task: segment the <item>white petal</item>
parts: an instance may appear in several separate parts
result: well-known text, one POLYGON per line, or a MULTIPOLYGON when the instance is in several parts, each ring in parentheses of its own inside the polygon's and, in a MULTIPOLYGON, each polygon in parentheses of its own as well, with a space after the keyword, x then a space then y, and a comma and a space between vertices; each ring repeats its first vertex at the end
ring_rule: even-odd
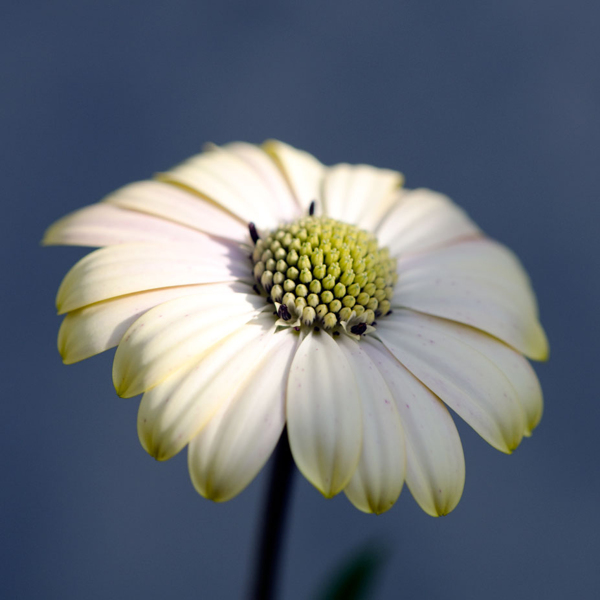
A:
POLYGON ((327 497, 335 496, 348 484, 358 464, 362 443, 362 417, 358 386, 349 364, 337 344, 328 333, 313 331, 303 339, 293 361, 288 384, 287 401, 287 422, 290 445, 296 464, 305 477, 327 497))
POLYGON ((195 243, 198 239, 198 232, 178 224, 141 213, 123 209, 103 203, 87 206, 66 216, 53 224, 46 232, 42 244, 47 245, 73 245, 97 247, 130 242, 190 242, 195 243))
POLYGON ((522 355, 503 343, 488 335, 473 328, 448 321, 440 321, 436 319, 436 324, 442 323, 445 330, 449 334, 454 336, 472 347, 484 355, 500 369, 508 379, 513 387, 519 400, 524 408, 526 416, 526 424, 525 435, 530 435, 541 419, 543 408, 543 402, 542 391, 536 375, 530 364, 522 355))
POLYGON ((378 240, 380 245, 388 247, 392 256, 399 256, 429 250, 456 242, 462 239, 481 235, 480 230, 470 219, 465 212, 456 205, 446 196, 427 189, 417 189, 400 191, 398 202, 386 216, 376 230, 378 240))
POLYGON ((119 296, 157 288, 239 280, 251 282, 252 278, 249 260, 246 253, 232 244, 220 243, 208 237, 204 237, 201 244, 143 243, 123 244, 102 248, 87 255, 72 267, 63 280, 58 291, 56 302, 60 314, 97 302, 119 296))
POLYGON ((145 393, 140 404, 138 415, 138 434, 143 447, 158 460, 166 460, 181 450, 208 422, 223 403, 227 404, 231 398, 244 386, 245 378, 251 374, 260 356, 274 332, 273 318, 269 315, 262 319, 257 319, 241 327, 212 347, 210 352, 172 374, 159 384, 145 393))
POLYGON ((405 475, 406 457, 404 435, 397 409, 391 392, 377 368, 359 343, 347 336, 343 335, 337 338, 340 349, 350 365, 358 385, 362 409, 363 431, 363 442, 361 456, 355 472, 344 491, 348 498, 359 510, 379 514, 389 509, 396 501, 401 492, 405 475))
POLYGON ((489 240, 482 239, 462 243, 421 255, 398 260, 398 279, 391 307, 403 307, 466 324, 482 330, 502 340, 530 358, 543 360, 547 358, 548 346, 545 335, 538 321, 536 302, 528 277, 514 255, 503 246, 489 240))
POLYGON ((182 367, 198 359, 215 344, 245 324, 264 307, 264 299, 253 293, 243 293, 244 285, 232 284, 230 289, 224 289, 217 293, 204 290, 200 293, 166 302, 148 311, 129 328, 117 349, 113 367, 113 381, 118 394, 124 397, 131 397, 148 390, 182 367))
POLYGON ((520 444, 525 428, 525 412, 505 374, 485 356, 449 333, 443 321, 403 310, 396 310, 377 328, 377 335, 400 362, 416 377, 438 396, 493 446, 508 454, 520 444))
POLYGON ((182 185, 194 191, 204 198, 210 199, 245 222, 254 222, 258 227, 273 228, 278 225, 278 216, 271 202, 265 200, 265 194, 271 193, 254 170, 236 155, 226 151, 210 150, 192 157, 178 166, 159 176, 162 181, 182 185))
POLYGON ((401 419, 406 439, 407 466, 406 481, 413 496, 424 511, 433 516, 446 515, 456 507, 462 495, 465 477, 465 467, 463 451, 458 432, 451 416, 444 404, 438 398, 403 367, 380 342, 367 336, 360 344, 369 355, 384 378, 393 394, 401 419))
POLYGON ((289 328, 272 336, 263 354, 256 352, 253 368, 243 379, 234 395, 223 404, 209 422, 190 443, 188 454, 189 470, 193 484, 201 495, 219 502, 228 500, 240 493, 254 478, 266 462, 275 447, 285 425, 285 392, 289 370, 298 341, 298 335, 289 328))
POLYGON ((357 165, 339 164, 327 169, 323 183, 323 200, 325 207, 325 213, 330 217, 349 223, 358 224, 361 228, 372 229, 385 213, 392 205, 396 198, 395 194, 404 181, 401 174, 392 170, 380 169, 366 165, 357 165))
POLYGON ((271 208, 281 221, 291 221, 301 216, 301 207, 294 196, 281 171, 269 155, 259 146, 247 143, 236 142, 224 146, 221 150, 226 150, 237 156, 247 163, 259 176, 265 189, 264 202, 271 202, 271 208))
POLYGON ((323 208, 321 204, 321 182, 327 168, 310 154, 304 151, 296 149, 282 142, 275 140, 268 140, 261 147, 272 157, 284 175, 301 208, 301 212, 305 214, 313 200, 317 201, 316 214, 322 213, 323 208))
MULTIPOLYGON (((178 297, 199 293, 204 285, 191 285, 153 290, 119 297, 89 305, 68 313, 63 320, 58 334, 58 348, 65 364, 70 364, 83 360, 117 345, 130 325, 145 312, 155 306, 178 297)), ((203 284, 214 291, 224 284, 203 284)))
POLYGON ((163 218, 209 234, 238 241, 246 241, 248 237, 247 222, 227 212, 209 200, 181 187, 160 181, 140 181, 128 185, 112 193, 104 199, 105 203, 163 218))

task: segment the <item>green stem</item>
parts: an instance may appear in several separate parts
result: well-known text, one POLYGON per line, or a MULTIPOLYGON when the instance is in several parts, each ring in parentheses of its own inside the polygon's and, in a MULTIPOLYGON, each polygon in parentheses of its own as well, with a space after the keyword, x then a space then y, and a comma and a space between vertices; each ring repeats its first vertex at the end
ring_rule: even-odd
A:
POLYGON ((290 499, 294 467, 294 463, 288 443, 287 431, 284 430, 275 451, 260 535, 260 545, 256 565, 255 576, 249 597, 253 600, 274 600, 278 579, 278 573, 282 555, 282 545, 286 514, 290 499))

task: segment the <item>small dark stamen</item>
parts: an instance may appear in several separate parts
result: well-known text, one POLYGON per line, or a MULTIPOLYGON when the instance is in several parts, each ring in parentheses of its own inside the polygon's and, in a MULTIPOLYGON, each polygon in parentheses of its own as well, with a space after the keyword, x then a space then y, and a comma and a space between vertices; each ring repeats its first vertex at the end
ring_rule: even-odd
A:
POLYGON ((375 311, 375 317, 379 318, 380 317, 382 316, 382 312, 378 309, 376 310, 375 311))
POLYGON ((336 337, 340 335, 340 332, 338 331, 334 331, 333 334, 334 337, 336 337))
POLYGON ((351 327, 351 333, 355 334, 356 335, 361 335, 366 331, 367 327, 368 326, 364 323, 360 323, 351 327))
POLYGON ((255 285, 257 284, 253 285, 253 289, 257 294, 261 295, 261 293, 257 285, 255 285))
POLYGON ((278 316, 285 321, 289 320, 291 319, 291 315, 286 305, 285 304, 281 304, 278 310, 278 316))
POLYGON ((293 328, 296 332, 299 332, 300 331, 300 327, 297 326, 293 328))
POLYGON ((391 310, 390 310, 386 313, 386 317, 387 316, 391 315, 393 311, 391 310))
POLYGON ((267 297, 266 300, 267 303, 274 304, 274 302, 272 298, 271 297, 267 297))
POLYGON ((255 245, 256 243, 260 237, 253 222, 250 222, 248 225, 249 232, 252 240, 255 245))
POLYGON ((309 209, 309 216, 313 216, 315 211, 316 203, 316 201, 314 200, 310 202, 309 209))
POLYGON ((319 332, 320 330, 320 328, 316 326, 315 325, 314 330, 315 332, 319 332))
POLYGON ((375 327, 377 324, 376 320, 375 322, 374 320, 371 325, 375 327))

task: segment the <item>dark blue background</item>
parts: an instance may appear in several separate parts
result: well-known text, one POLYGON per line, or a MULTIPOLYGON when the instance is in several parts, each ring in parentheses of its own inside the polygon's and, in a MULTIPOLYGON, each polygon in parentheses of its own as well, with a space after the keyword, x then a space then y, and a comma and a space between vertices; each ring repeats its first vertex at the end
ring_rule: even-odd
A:
POLYGON ((427 186, 451 195, 491 235, 515 249, 531 274, 552 348, 551 362, 538 367, 547 408, 539 430, 510 458, 497 452, 462 425, 468 480, 462 502, 450 516, 435 520, 419 510, 406 488, 394 509, 377 518, 358 513, 342 496, 328 502, 304 480, 297 478, 282 583, 283 598, 309 599, 344 558, 370 541, 394 548, 372 598, 515 599, 597 598, 600 580, 598 307, 600 107, 600 12, 597 1, 309 1, 63 1, 4 2, 0 11, 0 124, 2 307, 2 342, 0 588, 8 599, 241 598, 255 551, 255 535, 266 479, 263 473, 239 498, 220 506, 199 498, 188 479, 185 452, 166 464, 157 464, 140 448, 136 433, 137 401, 117 399, 109 377, 112 352, 71 367, 63 366, 54 346, 60 319, 54 316, 53 299, 62 276, 84 250, 38 247, 44 228, 66 212, 96 201, 117 187, 166 168, 198 151, 205 141, 281 139, 316 154, 323 162, 364 162, 404 171, 408 187, 427 186))

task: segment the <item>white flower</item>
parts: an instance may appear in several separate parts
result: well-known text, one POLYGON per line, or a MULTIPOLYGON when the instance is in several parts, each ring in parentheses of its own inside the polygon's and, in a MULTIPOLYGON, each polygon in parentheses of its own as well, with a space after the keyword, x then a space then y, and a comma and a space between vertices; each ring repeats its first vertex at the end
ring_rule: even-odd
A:
POLYGON ((448 406, 496 448, 509 454, 536 426, 542 414, 542 394, 536 377, 525 357, 543 361, 549 351, 528 277, 512 252, 484 236, 474 223, 445 196, 425 189, 404 190, 400 173, 367 166, 341 164, 327 168, 310 155, 275 140, 261 146, 239 143, 210 148, 154 180, 134 183, 56 222, 46 233, 44 243, 101 247, 79 261, 64 278, 57 297, 58 312, 65 315, 57 342, 65 363, 73 363, 117 346, 113 374, 116 391, 125 398, 142 394, 137 427, 142 445, 152 456, 165 461, 187 446, 191 478, 199 494, 217 501, 228 500, 243 490, 267 461, 286 425, 294 461, 307 479, 329 498, 342 491, 362 511, 380 513, 393 506, 405 482, 421 508, 431 515, 447 514, 458 504, 464 485, 464 454, 448 406))

